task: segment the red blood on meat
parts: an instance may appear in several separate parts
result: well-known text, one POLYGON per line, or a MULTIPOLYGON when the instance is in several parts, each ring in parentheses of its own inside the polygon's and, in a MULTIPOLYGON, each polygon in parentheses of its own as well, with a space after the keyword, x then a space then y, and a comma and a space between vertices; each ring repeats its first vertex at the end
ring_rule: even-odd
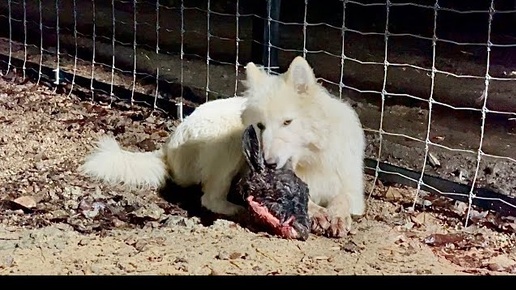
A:
POLYGON ((280 222, 280 220, 270 213, 270 212, 266 207, 255 201, 253 196, 249 196, 247 199, 251 208, 253 213, 257 216, 259 221, 268 226, 275 232, 281 236, 292 239, 297 239, 298 235, 297 231, 293 228, 292 224, 296 218, 293 216, 291 217, 283 223, 280 222))

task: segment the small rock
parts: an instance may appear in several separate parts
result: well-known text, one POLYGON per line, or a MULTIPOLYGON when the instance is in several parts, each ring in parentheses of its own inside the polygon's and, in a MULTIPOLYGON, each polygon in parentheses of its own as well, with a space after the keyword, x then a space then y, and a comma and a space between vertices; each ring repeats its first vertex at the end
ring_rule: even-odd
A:
POLYGON ((211 273, 210 271, 209 275, 214 276, 222 275, 221 274, 221 273, 213 269, 211 269, 211 273))
POLYGON ((53 217, 56 218, 64 218, 68 217, 68 213, 64 210, 60 209, 53 211, 53 217))
POLYGON ((59 223, 55 225, 56 228, 62 231, 73 231, 73 227, 71 225, 64 223, 59 223))
POLYGON ((99 213, 99 211, 97 210, 85 210, 82 212, 85 217, 88 218, 92 219, 98 215, 99 213))
POLYGON ((98 211, 100 210, 104 210, 106 206, 105 203, 101 202, 94 202, 92 205, 93 209, 98 211))
POLYGON ((488 269, 492 271, 495 271, 500 272, 504 270, 504 269, 500 264, 494 263, 489 263, 487 266, 488 269))
POLYGON ((52 200, 56 201, 60 199, 58 195, 56 194, 56 190, 54 189, 49 189, 48 194, 51 200, 52 200))
POLYGON ((95 264, 90 265, 90 269, 92 273, 96 274, 100 274, 100 273, 102 270, 102 266, 97 263, 93 263, 95 264))
POLYGON ((160 223, 156 221, 153 221, 149 223, 145 226, 150 225, 151 228, 158 228, 162 225, 160 223))
POLYGON ((54 248, 56 248, 58 250, 63 250, 66 246, 66 242, 60 240, 58 241, 54 241, 53 244, 54 248))
POLYGON ((428 269, 418 269, 417 271, 416 269, 416 274, 421 275, 428 275, 432 274, 432 270, 428 269))
POLYGON ((8 268, 13 266, 14 264, 14 258, 10 255, 6 255, 0 259, 0 268, 8 268))
POLYGON ((222 219, 216 219, 211 227, 213 228, 226 229, 234 226, 235 224, 234 222, 222 219))
POLYGON ((128 273, 132 273, 132 272, 136 271, 136 265, 132 264, 134 263, 126 262, 119 262, 117 265, 118 268, 123 271, 128 273))
POLYGON ((487 267, 494 271, 502 271, 507 268, 515 267, 516 265, 516 264, 512 259, 507 256, 503 255, 498 255, 498 256, 491 258, 488 262, 488 263, 487 267), (495 269, 502 269, 500 270, 493 270, 495 269))
POLYGON ((31 208, 35 208, 37 204, 36 203, 36 202, 32 197, 28 196, 22 196, 17 198, 13 201, 16 203, 23 206, 23 207, 31 209, 31 208))
POLYGON ((15 241, 2 241, 0 244, 0 250, 11 250, 16 248, 19 247, 19 243, 18 243, 15 241))
POLYGON ((181 257, 176 257, 176 260, 175 258, 174 263, 188 263, 188 262, 185 258, 181 257))
POLYGON ((164 210, 158 206, 154 204, 150 204, 147 206, 138 208, 138 209, 132 212, 133 215, 139 218, 148 218, 154 220, 159 220, 162 215, 164 212, 164 210))
POLYGON ((225 251, 221 251, 215 258, 221 260, 229 260, 230 258, 230 254, 225 251))
POLYGON ((345 252, 355 253, 359 251, 360 249, 360 248, 357 244, 352 241, 348 241, 347 243, 342 246, 342 250, 347 251, 345 252))
POLYGON ((137 143, 136 145, 140 148, 148 152, 149 151, 153 151, 157 149, 157 147, 156 145, 151 139, 147 138, 137 143))
POLYGON ((125 244, 132 246, 137 242, 137 239, 134 237, 128 237, 130 238, 126 238, 124 241, 125 244))
POLYGON ((180 216, 171 216, 166 220, 165 224, 167 227, 182 226, 188 228, 193 228, 195 225, 200 224, 200 220, 197 217, 189 218, 184 217, 180 216))
POLYGON ((83 246, 87 245, 89 244, 89 240, 83 239, 81 239, 78 243, 78 245, 83 246))
POLYGON ((413 228, 416 223, 409 221, 407 221, 404 225, 403 227, 407 230, 409 230, 413 228))
MULTIPOLYGON (((18 210, 14 210, 13 213, 19 215, 24 215, 24 211, 21 209, 16 209, 18 210)), ((13 218, 15 218, 14 216, 13 218)))
POLYGON ((106 198, 106 196, 102 194, 102 191, 99 186, 95 186, 95 191, 91 196, 95 199, 102 199, 106 198))
POLYGON ((145 240, 142 239, 135 242, 137 243, 134 244, 134 248, 139 252, 141 252, 145 250, 145 248, 148 244, 149 243, 145 240))
MULTIPOLYGON (((37 153, 34 157, 34 161, 37 162, 41 161, 42 160, 47 160, 48 158, 48 157, 45 153, 41 152, 39 153, 37 153)), ((35 164, 36 170, 37 168, 37 164, 35 164)))
POLYGON ((151 115, 145 119, 146 122, 154 124, 156 122, 156 118, 152 115, 151 115))
POLYGON ((67 200, 66 200, 64 204, 66 208, 71 209, 77 209, 79 204, 80 203, 75 200, 71 199, 67 200))
POLYGON ((34 168, 39 171, 42 171, 44 168, 44 164, 41 162, 37 162, 34 164, 34 168))
POLYGON ((414 216, 411 216, 411 220, 418 226, 427 224, 433 220, 432 216, 429 214, 425 212, 422 212, 414 216))
POLYGON ((119 228, 123 226, 126 223, 117 218, 114 218, 112 221, 112 223, 115 228, 119 228))
POLYGON ((70 191, 71 198, 77 199, 79 197, 83 196, 83 193, 81 188, 79 187, 72 187, 70 191))
POLYGON ((234 252, 229 255, 229 259, 233 260, 235 259, 239 259, 245 256, 244 254, 238 252, 234 252))

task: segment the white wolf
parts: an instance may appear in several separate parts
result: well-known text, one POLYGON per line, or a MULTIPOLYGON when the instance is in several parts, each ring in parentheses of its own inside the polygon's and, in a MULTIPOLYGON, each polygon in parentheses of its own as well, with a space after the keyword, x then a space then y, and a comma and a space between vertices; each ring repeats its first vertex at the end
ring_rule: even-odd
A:
POLYGON ((80 169, 86 175, 112 183, 122 183, 132 186, 162 186, 167 176, 180 186, 202 185, 203 194, 200 203, 212 212, 227 215, 239 213, 243 208, 228 201, 227 197, 233 178, 245 169, 241 140, 244 128, 251 124, 256 126, 261 134, 266 162, 280 168, 290 160, 296 174, 309 185, 310 192, 309 213, 312 219, 312 230, 333 237, 341 237, 351 229, 351 215, 362 215, 365 210, 365 200, 363 190, 363 164, 365 141, 364 134, 359 118, 350 105, 335 98, 317 82, 311 67, 303 57, 295 57, 286 73, 276 76, 268 74, 251 62, 247 64, 244 96, 210 101, 201 105, 182 122, 159 150, 144 153, 124 151, 112 137, 103 137, 94 152, 88 156, 80 169))

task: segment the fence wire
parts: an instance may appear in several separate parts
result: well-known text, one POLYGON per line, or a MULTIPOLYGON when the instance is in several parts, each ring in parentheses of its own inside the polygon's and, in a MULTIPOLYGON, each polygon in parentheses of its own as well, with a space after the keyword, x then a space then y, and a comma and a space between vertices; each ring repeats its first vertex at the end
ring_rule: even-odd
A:
MULTIPOLYGON (((8 0, 0 5, 0 20, 6 29, 0 34, 0 54, 6 55, 5 74, 12 70, 14 58, 23 60, 22 72, 25 76, 28 62, 38 64, 37 83, 41 82, 45 65, 56 70, 53 79, 56 85, 67 82, 76 87, 75 76, 82 76, 91 80, 87 88, 91 91, 90 101, 95 102, 101 92, 109 97, 108 106, 121 99, 115 92, 118 85, 131 91, 128 101, 132 104, 143 102, 160 111, 160 99, 175 104, 180 121, 185 115, 185 106, 198 104, 215 98, 237 96, 241 90, 242 67, 252 59, 252 46, 257 43, 263 46, 269 61, 263 65, 273 72, 279 68, 271 62, 272 50, 278 51, 282 68, 297 54, 306 57, 313 66, 322 83, 339 98, 352 98, 358 105, 370 145, 367 154, 372 159, 402 166, 418 172, 419 178, 403 176, 415 184, 414 207, 424 187, 448 196, 463 195, 468 201, 467 222, 475 199, 496 200, 516 209, 515 205, 505 199, 475 195, 476 188, 485 185, 495 186, 508 197, 516 187, 511 181, 516 166, 516 156, 511 146, 516 146, 516 116, 514 96, 516 85, 516 35, 493 34, 495 19, 511 19, 516 25, 516 7, 507 5, 508 1, 486 1, 484 8, 460 9, 451 5, 451 1, 419 1, 419 4, 399 1, 334 1, 339 8, 329 11, 338 15, 333 22, 323 22, 324 17, 312 17, 316 10, 314 1, 303 0, 295 2, 301 9, 286 8, 294 11, 288 20, 271 18, 271 1, 263 1, 264 15, 252 10, 248 1, 152 1, 148 0, 116 1, 75 0, 71 1, 47 0, 8 0), (464 15, 479 15, 486 18, 485 35, 454 35, 441 30, 443 14, 459 23, 464 15), (401 9, 428 11, 431 36, 404 31, 397 26, 401 9), (424 182, 426 173, 469 185, 469 193, 444 192, 424 182), (356 28, 350 9, 365 11, 385 20, 378 27, 356 28), (464 113, 476 114, 464 134, 452 118, 464 113), (261 19, 268 34, 267 41, 254 37, 253 19, 261 19), (413 161, 400 160, 392 150, 398 142, 402 151, 414 152, 413 161), (393 100, 419 105, 405 109, 397 116, 391 115, 396 105, 393 100), (409 110, 421 112, 425 124, 411 125, 409 110), (412 43, 428 43, 429 57, 414 51, 412 43), (138 100, 137 94, 148 94, 148 83, 152 84, 152 102, 138 100), (271 27, 279 27, 279 43, 272 43, 271 27), (94 84, 99 80, 110 84, 110 91, 101 91, 94 84), (446 65, 445 59, 461 58, 464 62, 458 65, 446 65), (417 91, 418 80, 428 81, 429 88, 417 91), (493 49, 506 58, 493 64, 493 49), (468 161, 468 164, 445 165, 451 159, 468 161), (459 53, 447 55, 445 48, 452 48, 459 53), (63 79, 62 72, 70 73, 73 79, 63 79), (444 123, 452 132, 441 133, 444 123), (203 98, 193 98, 188 94, 193 91, 203 98), (485 60, 485 65, 472 64, 479 59, 485 60), (406 84, 402 76, 415 78, 406 84), (179 88, 173 95, 169 92, 174 85, 179 88), (462 98, 446 96, 451 94, 463 94, 462 98), (385 10, 384 16, 372 11, 385 10), (461 140, 454 133, 470 138, 461 140), (452 140, 447 143, 441 134, 452 140), (417 146, 421 151, 409 151, 417 146), (474 125, 477 132, 469 130, 474 125), (481 37, 484 41, 472 41, 481 37), (465 89, 465 93, 453 88, 465 89)), ((401 175, 397 172, 383 170, 378 162, 374 168, 373 192, 380 174, 401 175)))

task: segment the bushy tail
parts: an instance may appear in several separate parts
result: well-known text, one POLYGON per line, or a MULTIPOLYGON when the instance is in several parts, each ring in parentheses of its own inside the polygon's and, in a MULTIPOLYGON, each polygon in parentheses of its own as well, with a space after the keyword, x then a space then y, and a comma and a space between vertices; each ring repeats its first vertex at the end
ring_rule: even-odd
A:
POLYGON ((109 183, 122 183, 129 186, 138 188, 145 187, 159 187, 164 184, 167 174, 166 164, 164 162, 163 153, 162 149, 151 152, 131 152, 122 149, 114 138, 106 136, 99 140, 93 153, 86 157, 84 164, 78 168, 84 174, 93 178, 109 183))

